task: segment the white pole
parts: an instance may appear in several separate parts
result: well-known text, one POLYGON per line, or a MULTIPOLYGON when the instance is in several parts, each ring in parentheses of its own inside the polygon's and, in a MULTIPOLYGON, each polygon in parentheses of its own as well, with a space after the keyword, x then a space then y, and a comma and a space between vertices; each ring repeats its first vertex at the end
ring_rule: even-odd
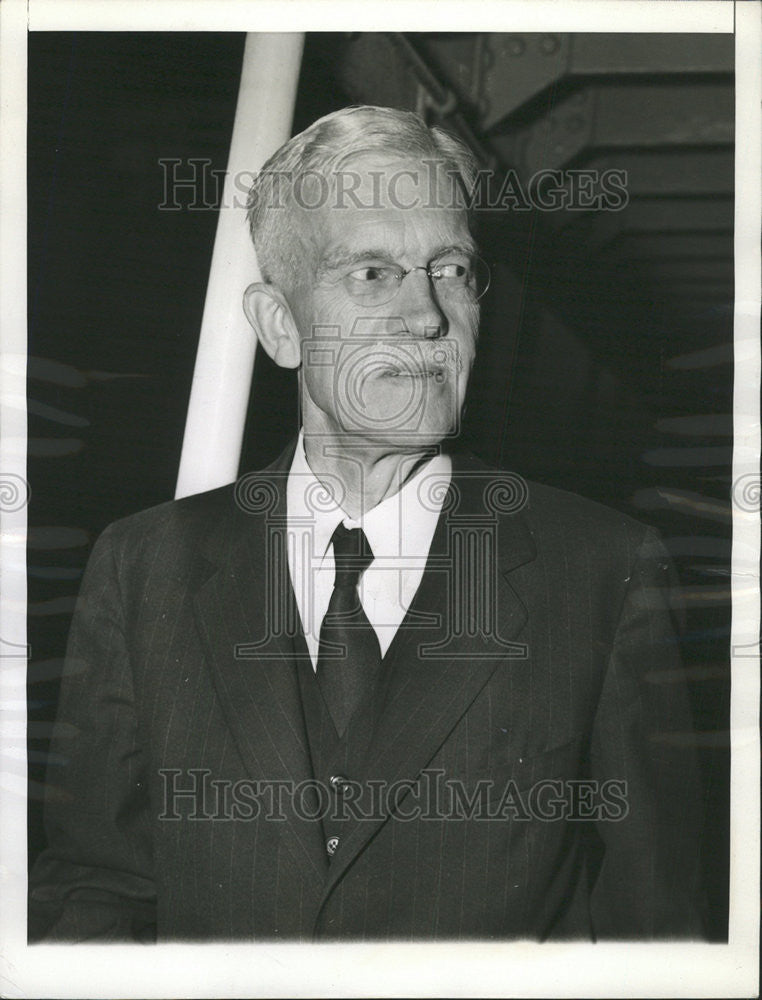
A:
POLYGON ((272 153, 290 137, 304 38, 303 33, 249 33, 246 39, 239 92, 221 208, 218 221, 175 494, 177 498, 211 489, 236 480, 256 349, 256 338, 242 311, 242 295, 248 284, 261 279, 245 216, 246 190, 254 174, 272 153))

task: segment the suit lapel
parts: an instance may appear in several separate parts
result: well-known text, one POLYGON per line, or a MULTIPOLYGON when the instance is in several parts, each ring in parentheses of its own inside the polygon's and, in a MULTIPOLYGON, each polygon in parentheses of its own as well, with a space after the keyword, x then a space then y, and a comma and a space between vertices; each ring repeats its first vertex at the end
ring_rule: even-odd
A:
MULTIPOLYGON (((382 705, 362 777, 385 782, 414 781, 451 732, 496 669, 519 667, 526 658, 526 648, 515 640, 527 619, 526 608, 510 579, 512 571, 537 557, 533 539, 519 511, 507 514, 485 503, 485 496, 499 481, 501 474, 486 470, 480 463, 454 462, 452 483, 436 528, 424 577, 407 614, 385 658, 380 694, 382 705)), ((351 862, 388 816, 356 823, 332 861, 323 901, 351 862)))
MULTIPOLYGON (((427 568, 417 594, 385 658, 378 704, 374 708, 373 738, 361 777, 385 782, 414 781, 451 732, 498 666, 520 665, 525 654, 517 639, 528 612, 510 578, 512 571, 536 557, 533 541, 520 513, 496 516, 484 502, 485 486, 494 484, 496 475, 477 463, 454 462, 452 483, 433 540, 427 568), (464 603, 462 586, 476 586, 477 600, 464 603), (479 608, 493 610, 485 619, 479 608)), ((293 447, 266 471, 239 480, 229 516, 211 530, 203 549, 209 574, 194 595, 195 614, 213 679, 228 724, 250 776, 261 780, 299 783, 313 777, 294 656, 294 634, 298 634, 298 618, 285 555, 286 480, 293 447)), ((323 902, 356 855, 388 816, 360 822, 349 829, 325 879, 326 858, 319 824, 293 813, 281 827, 285 846, 323 902)))
MULTIPOLYGON (((295 603, 289 578, 285 542, 285 488, 290 451, 265 472, 243 477, 237 482, 228 517, 213 527, 202 550, 211 571, 194 596, 194 611, 211 673, 228 724, 249 776, 254 780, 299 783, 312 778, 311 768, 294 659, 295 603)), ((324 845, 315 824, 294 813, 281 826, 285 845, 311 885, 325 874, 324 845)))

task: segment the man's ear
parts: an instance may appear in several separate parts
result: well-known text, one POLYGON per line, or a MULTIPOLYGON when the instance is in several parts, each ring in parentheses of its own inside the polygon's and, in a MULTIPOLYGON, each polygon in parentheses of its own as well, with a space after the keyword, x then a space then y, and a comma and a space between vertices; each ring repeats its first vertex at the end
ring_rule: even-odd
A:
POLYGON ((301 362, 301 353, 299 332, 286 299, 275 286, 263 283, 253 283, 245 290, 243 302, 244 311, 262 346, 275 363, 284 368, 298 368, 301 362))

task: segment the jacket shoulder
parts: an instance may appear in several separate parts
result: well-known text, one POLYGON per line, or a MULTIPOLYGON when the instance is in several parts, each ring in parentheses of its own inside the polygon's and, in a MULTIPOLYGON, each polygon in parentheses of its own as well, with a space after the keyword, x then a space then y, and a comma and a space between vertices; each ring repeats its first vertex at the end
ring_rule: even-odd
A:
POLYGON ((528 497, 526 511, 528 517, 538 523, 557 521, 570 528, 577 526, 581 528, 586 527, 598 532, 642 536, 651 529, 645 524, 621 511, 572 492, 527 480, 528 497))
POLYGON ((175 535, 199 538, 209 530, 209 526, 230 513, 236 506, 235 484, 228 484, 213 490, 162 503, 127 516, 111 523, 105 530, 102 537, 110 537, 115 543, 130 542, 154 543, 160 538, 175 535))
POLYGON ((648 534, 657 535, 652 528, 619 510, 569 491, 527 479, 518 472, 488 466, 473 455, 463 455, 454 460, 455 475, 484 477, 485 482, 497 486, 502 483, 504 492, 502 505, 506 514, 514 514, 524 521, 532 535, 545 542, 561 536, 588 539, 597 549, 615 540, 629 545, 641 543, 648 534))

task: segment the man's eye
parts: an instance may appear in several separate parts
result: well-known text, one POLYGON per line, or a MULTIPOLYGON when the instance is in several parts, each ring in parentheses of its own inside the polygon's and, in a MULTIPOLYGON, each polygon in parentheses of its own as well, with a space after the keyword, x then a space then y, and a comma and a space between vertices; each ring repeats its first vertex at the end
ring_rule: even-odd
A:
POLYGON ((347 276, 353 280, 362 283, 371 283, 381 281, 388 280, 391 269, 378 266, 368 266, 351 271, 347 276))
POLYGON ((463 280, 468 276, 469 268, 465 263, 456 261, 446 261, 435 264, 431 270, 432 277, 439 279, 450 279, 463 280))

